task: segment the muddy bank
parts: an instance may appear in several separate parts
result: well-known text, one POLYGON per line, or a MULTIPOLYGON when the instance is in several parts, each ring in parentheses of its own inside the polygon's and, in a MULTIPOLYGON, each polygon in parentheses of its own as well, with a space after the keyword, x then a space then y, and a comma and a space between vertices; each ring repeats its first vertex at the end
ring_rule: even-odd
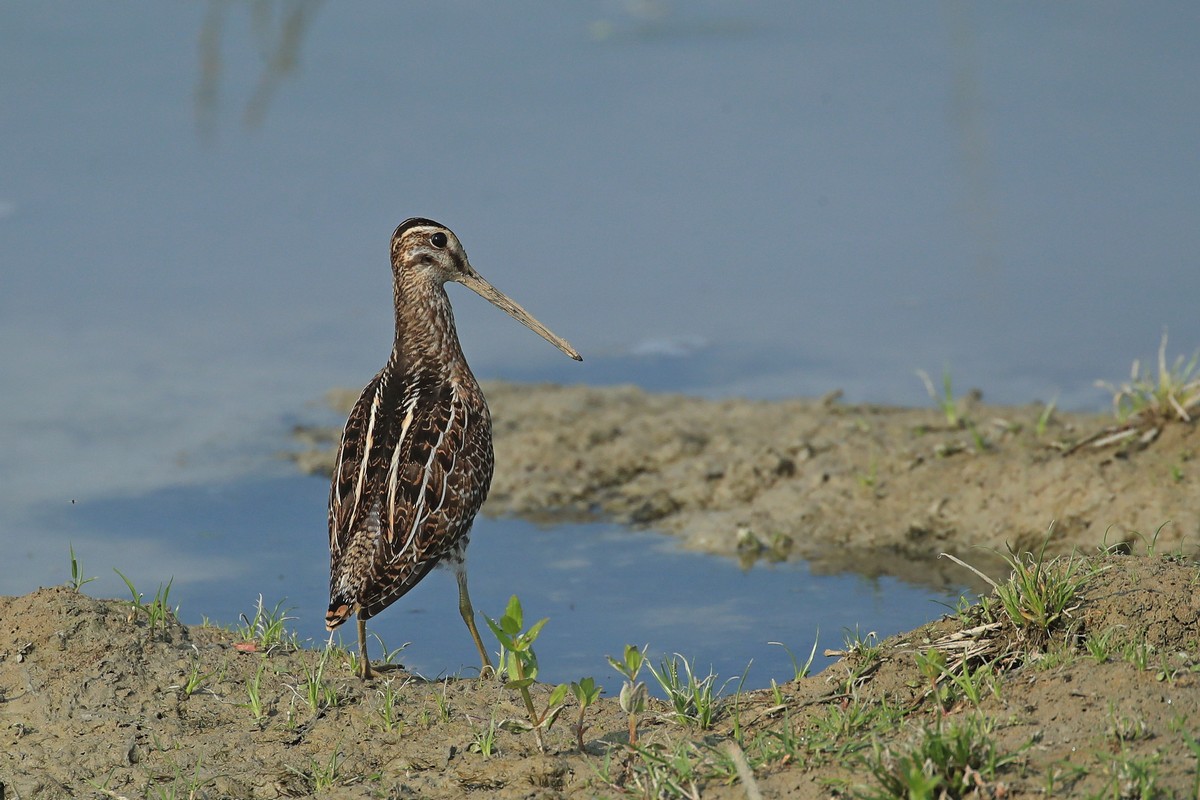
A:
MULTIPOLYGON (((741 695, 727 684, 707 729, 654 699, 638 716, 638 748, 628 747, 628 720, 615 699, 622 681, 615 673, 595 676, 607 695, 585 713, 582 751, 575 730, 579 707, 570 700, 539 751, 532 734, 492 726, 526 716, 518 693, 498 682, 469 677, 430 681, 395 667, 368 684, 353 677, 350 653, 298 648, 288 636, 260 628, 249 636, 218 628, 187 627, 120 600, 100 600, 60 586, 0 600, 0 797, 22 800, 74 798, 456 798, 474 794, 503 798, 682 797, 858 797, 880 792, 890 771, 931 736, 963 731, 972 752, 955 796, 1005 798, 1056 796, 1191 797, 1198 783, 1195 721, 1200 718, 1200 578, 1195 564, 1159 557, 1108 556, 1075 563, 1072 574, 1090 576, 1067 612, 1042 638, 978 607, 883 642, 861 641, 824 674, 741 695), (941 653, 931 670, 930 649, 941 653)), ((534 686, 533 699, 542 707, 551 687, 534 686)))
MULTIPOLYGON (((935 557, 945 551, 981 558, 976 548, 1029 548, 1041 543, 1052 520, 1056 522, 1048 553, 1136 541, 1159 530, 1159 549, 1192 549, 1200 539, 1200 481, 1195 424, 1167 424, 1148 442, 1135 430, 1117 443, 1098 446, 1089 439, 1116 426, 1111 416, 1055 412, 1042 421, 1043 406, 997 407, 965 402, 955 426, 938 410, 842 404, 837 399, 784 401, 710 400, 645 392, 632 387, 535 386, 488 382, 484 387, 493 413, 497 470, 485 513, 550 518, 603 518, 658 529, 678 537, 686 547, 746 559, 804 557, 818 569, 893 574, 916 581, 961 583, 962 571, 935 557)), ((330 471, 335 430, 298 430, 302 451, 295 457, 306 471, 330 471)), ((347 411, 356 393, 333 392, 329 402, 340 411, 347 411)))
MULTIPOLYGON (((736 676, 717 676, 707 724, 695 703, 677 709, 653 697, 637 716, 634 748, 615 670, 595 677, 605 695, 585 713, 569 695, 541 750, 530 732, 515 728, 528 712, 516 688, 472 675, 430 680, 393 663, 367 684, 355 678, 353 653, 305 642, 266 621, 239 631, 180 625, 170 611, 56 587, 0 599, 0 798, 455 798, 475 794, 505 798, 680 797, 873 797, 892 790, 906 763, 931 771, 930 743, 955 737, 964 745, 962 770, 923 778, 956 797, 1193 796, 1200 783, 1200 568, 1186 556, 1198 538, 1192 425, 1165 425, 1154 438, 1135 432, 1116 445, 1091 446, 1092 437, 1112 425, 1107 417, 1055 414, 1040 427, 1041 408, 965 408, 966 425, 950 425, 935 412, 816 402, 715 402, 615 388, 491 386, 498 468, 488 513, 610 518, 671 532, 692 547, 749 559, 805 557, 830 569, 878 570, 930 582, 939 568, 961 582, 964 570, 948 561, 903 562, 956 551, 1001 581, 1009 574, 971 547, 1038 546, 1050 519, 1059 519, 1050 551, 1130 543, 1129 551, 1060 560, 1041 575, 1072 576, 1080 585, 1041 630, 1005 613, 996 597, 893 639, 847 641, 839 661, 821 674, 757 692, 738 692, 736 676)), ((312 446, 300 459, 320 471, 335 432, 302 431, 312 446)), ((553 687, 534 684, 531 700, 543 710, 553 687)))

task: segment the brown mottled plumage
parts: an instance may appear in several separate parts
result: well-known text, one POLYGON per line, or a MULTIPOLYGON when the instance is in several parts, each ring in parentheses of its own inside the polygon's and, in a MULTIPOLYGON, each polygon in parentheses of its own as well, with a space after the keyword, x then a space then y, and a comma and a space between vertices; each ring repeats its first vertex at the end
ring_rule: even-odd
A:
POLYGON ((365 388, 349 416, 339 447, 330 493, 329 516, 331 575, 326 628, 332 630, 357 613, 362 678, 371 677, 365 639, 365 621, 405 594, 443 559, 454 567, 458 581, 461 614, 480 653, 483 669, 491 669, 490 660, 477 630, 467 588, 465 558, 470 527, 489 490, 493 472, 491 424, 487 403, 462 353, 444 284, 450 280, 466 285, 579 361, 579 353, 476 274, 455 234, 429 219, 410 218, 396 228, 391 242, 396 321, 395 343, 387 364, 365 388))

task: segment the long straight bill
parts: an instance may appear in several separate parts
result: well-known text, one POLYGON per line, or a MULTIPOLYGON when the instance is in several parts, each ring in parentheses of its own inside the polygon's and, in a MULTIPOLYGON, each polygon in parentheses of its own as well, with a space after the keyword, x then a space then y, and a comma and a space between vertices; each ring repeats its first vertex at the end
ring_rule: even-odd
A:
POLYGON ((517 303, 501 292, 476 273, 459 276, 458 281, 472 290, 554 345, 564 353, 577 361, 582 361, 581 355, 565 340, 552 332, 526 311, 517 303))

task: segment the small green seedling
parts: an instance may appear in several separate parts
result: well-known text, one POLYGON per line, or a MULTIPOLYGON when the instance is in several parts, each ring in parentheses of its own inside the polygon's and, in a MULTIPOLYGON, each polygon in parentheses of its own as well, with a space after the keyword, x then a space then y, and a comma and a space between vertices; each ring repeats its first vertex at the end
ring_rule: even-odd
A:
POLYGON ((152 601, 148 603, 143 602, 143 596, 136 588, 132 581, 114 567, 115 572, 121 577, 131 594, 130 614, 128 621, 133 622, 139 612, 145 613, 151 633, 160 628, 165 632, 168 624, 178 609, 172 609, 169 605, 169 595, 173 581, 172 577, 165 586, 160 584, 152 601))
POLYGON ((500 668, 507 676, 506 688, 519 689, 530 720, 528 724, 510 720, 501 723, 502 728, 519 731, 533 730, 540 751, 545 751, 542 729, 549 730, 565 706, 564 701, 569 687, 565 684, 554 687, 544 709, 540 714, 535 707, 529 689, 536 680, 538 669, 537 657, 532 646, 549 618, 544 618, 533 624, 527 631, 523 631, 523 611, 518 597, 513 594, 508 603, 505 613, 498 621, 485 616, 486 622, 501 645, 500 668))
POLYGON ((636 745, 637 737, 637 715, 644 711, 648 695, 648 691, 644 682, 637 681, 637 676, 645 661, 645 655, 648 645, 640 649, 633 645, 626 645, 621 662, 611 656, 606 656, 611 666, 625 678, 619 696, 620 707, 628 714, 629 736, 629 745, 636 745))
POLYGON ((479 753, 486 759, 490 759, 496 751, 497 724, 494 713, 487 726, 473 731, 473 740, 468 746, 468 750, 479 753))
POLYGON ((307 768, 302 770, 290 765, 284 765, 286 770, 299 778, 315 792, 321 792, 326 789, 334 787, 342 778, 341 771, 345 758, 339 748, 334 751, 328 760, 323 762, 316 759, 310 759, 307 768))
POLYGON ((711 728, 716 712, 715 682, 717 677, 711 670, 707 676, 698 677, 689 661, 677 653, 670 657, 664 657, 658 671, 650 664, 646 664, 649 671, 666 694, 674 709, 676 721, 681 724, 694 725, 703 731, 711 728))
POLYGON ((1006 751, 994 740, 992 724, 980 717, 970 716, 953 722, 934 725, 922 725, 916 732, 915 738, 906 745, 882 745, 876 741, 873 754, 865 758, 867 772, 877 783, 861 796, 869 798, 925 797, 965 797, 978 790, 992 794, 990 785, 997 771, 1016 760, 1028 744, 1015 751, 1006 751))
POLYGON ((576 699, 579 705, 578 719, 573 728, 576 734, 578 749, 582 752, 584 748, 583 736, 587 728, 584 722, 587 709, 598 700, 603 690, 603 686, 597 686, 593 677, 585 677, 579 681, 570 683, 570 690, 576 699))
POLYGON ((254 617, 250 619, 243 614, 239 616, 243 623, 234 631, 247 642, 252 641, 265 652, 280 646, 286 650, 300 649, 296 633, 286 631, 286 622, 295 619, 286 614, 292 609, 283 607, 284 599, 277 602, 271 611, 266 609, 261 593, 257 600, 254 617))
POLYGON ((197 661, 192 659, 190 670, 184 682, 180 687, 186 696, 189 697, 199 690, 208 679, 213 676, 214 672, 202 673, 197 661))
POLYGON ((778 642, 768 642, 768 645, 779 646, 787 653, 791 662, 793 669, 793 681, 798 681, 808 676, 815 658, 819 637, 819 629, 818 627, 810 653, 806 660, 803 664, 799 663, 793 653, 784 643, 778 642))
POLYGON ((70 550, 71 576, 69 584, 72 589, 78 592, 84 585, 95 580, 95 577, 84 577, 83 569, 73 550, 73 545, 69 545, 70 550))
POLYGON ((930 686, 928 694, 934 698, 943 714, 948 712, 947 706, 951 698, 949 691, 939 682, 946 675, 947 665, 946 656, 939 650, 932 647, 924 651, 918 651, 913 655, 917 666, 922 675, 929 680, 930 686))
POLYGON ((1039 649, 1048 643, 1051 630, 1067 621, 1078 607, 1082 589, 1094 576, 1110 567, 1087 568, 1087 561, 1075 554, 1060 560, 1047 561, 1044 553, 1055 528, 1052 522, 1037 554, 1027 551, 1019 553, 1008 545, 1008 554, 1003 557, 1012 571, 1008 581, 998 583, 976 568, 950 554, 942 554, 956 563, 969 569, 992 586, 998 603, 1022 636, 1039 649))
POLYGON ((1056 408, 1057 396, 1046 404, 1039 415, 1035 425, 1035 433, 1037 438, 1041 439, 1044 435, 1052 419, 1056 408))
POLYGON ((314 714, 320 714, 328 708, 336 707, 341 702, 336 690, 324 679, 325 669, 329 659, 331 648, 327 647, 322 653, 316 666, 311 669, 307 664, 303 664, 304 678, 299 688, 292 687, 293 691, 304 700, 314 714))
POLYGON ((147 608, 143 602, 143 595, 136 588, 132 581, 119 570, 114 567, 114 572, 120 576, 126 585, 131 594, 130 613, 127 622, 134 622, 139 611, 143 611, 147 608))
POLYGON ((924 370, 917 370, 917 374, 924 384, 931 399, 942 413, 948 426, 952 428, 958 428, 962 426, 963 420, 959 410, 958 403, 954 397, 950 372, 948 367, 943 369, 941 394, 935 389, 932 379, 924 370))
POLYGON ((1181 355, 1169 366, 1166 358, 1167 334, 1164 330, 1158 353, 1157 375, 1141 369, 1139 359, 1133 362, 1129 381, 1117 386, 1098 380, 1097 386, 1112 392, 1114 414, 1119 422, 1125 422, 1136 419, 1156 426, 1172 419, 1190 423, 1193 414, 1200 403, 1200 349, 1187 360, 1181 355))
MULTIPOLYGON (((392 680, 386 680, 382 689, 377 691, 380 697, 380 704, 376 712, 379 726, 385 731, 389 732, 402 730, 404 724, 400 715, 399 704, 400 697, 398 689, 392 680)), ((403 688, 407 681, 399 687, 403 688)))
POLYGON ((410 642, 405 642, 399 647, 394 649, 390 649, 378 634, 372 631, 370 635, 375 638, 380 648, 381 654, 380 662, 387 665, 399 664, 398 658, 403 651, 409 646, 410 642))
POLYGON ((266 708, 262 698, 262 677, 266 664, 266 657, 262 658, 254 676, 247 681, 247 694, 248 702, 236 705, 250 710, 256 722, 261 722, 266 716, 266 708))
POLYGON ((159 627, 165 632, 168 624, 175 615, 179 607, 172 609, 169 604, 169 595, 173 581, 171 577, 166 585, 160 585, 153 600, 147 606, 148 621, 152 631, 159 627))
POLYGON ((442 683, 442 691, 434 695, 435 704, 438 710, 438 720, 444 723, 449 722, 451 718, 452 712, 447 694, 449 686, 449 681, 447 680, 442 683))

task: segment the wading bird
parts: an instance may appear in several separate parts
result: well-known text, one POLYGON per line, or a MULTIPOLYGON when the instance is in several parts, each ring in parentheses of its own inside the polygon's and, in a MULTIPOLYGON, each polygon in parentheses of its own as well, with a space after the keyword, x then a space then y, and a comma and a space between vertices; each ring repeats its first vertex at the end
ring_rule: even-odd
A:
POLYGON ((364 389, 349 416, 337 453, 329 500, 330 598, 325 627, 331 631, 357 614, 362 679, 371 677, 365 637, 365 622, 412 589, 432 568, 442 562, 455 570, 459 592, 459 610, 478 649, 484 672, 491 670, 491 662, 476 626, 468 591, 465 558, 471 525, 489 490, 494 466, 490 415, 485 398, 462 353, 444 283, 451 281, 467 286, 576 360, 583 360, 567 341, 557 336, 485 280, 472 267, 456 235, 446 227, 426 218, 411 218, 400 224, 392 236, 391 249, 395 310, 395 339, 388 363, 364 389))

